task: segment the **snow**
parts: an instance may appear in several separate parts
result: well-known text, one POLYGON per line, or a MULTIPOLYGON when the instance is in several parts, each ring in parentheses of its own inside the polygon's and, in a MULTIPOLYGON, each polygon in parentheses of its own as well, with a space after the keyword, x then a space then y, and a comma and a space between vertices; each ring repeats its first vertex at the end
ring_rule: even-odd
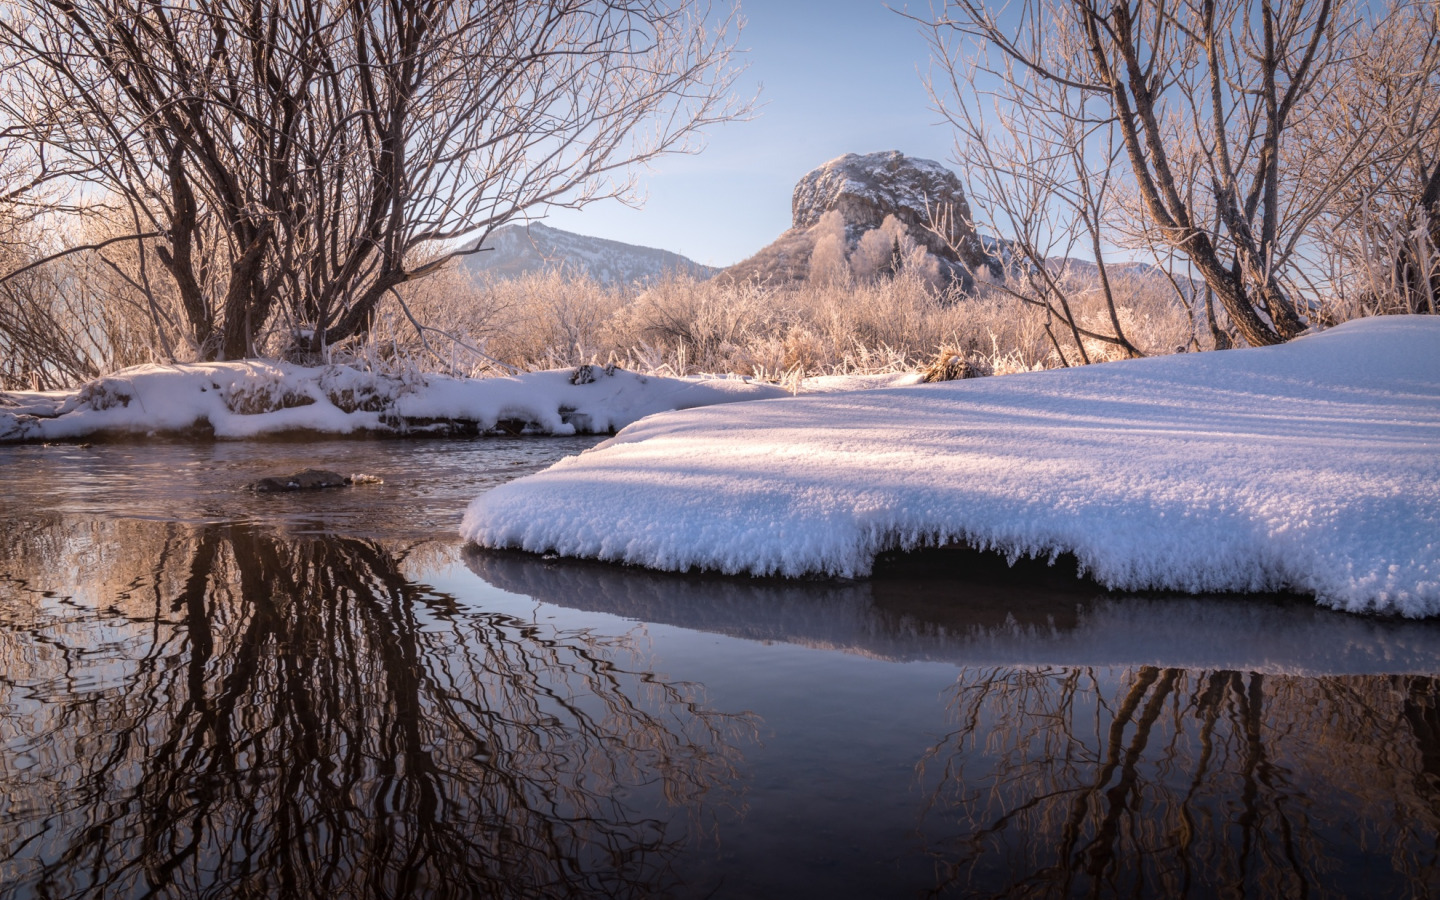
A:
POLYGON ((105 434, 140 434, 208 430, 221 438, 248 438, 285 432, 344 434, 363 432, 489 431, 508 427, 549 434, 604 433, 621 428, 651 413, 733 401, 788 396, 784 388, 737 379, 682 379, 645 376, 623 370, 585 366, 587 383, 572 370, 552 370, 505 378, 469 379, 430 375, 399 378, 338 366, 311 368, 276 362, 248 362, 139 366, 96 380, 73 392, 15 392, 0 395, 0 442, 73 439, 105 434))
POLYGON ((798 394, 833 393, 862 390, 871 390, 884 387, 896 387, 913 385, 922 383, 924 378, 923 374, 912 372, 903 373, 863 374, 814 376, 803 379, 798 394))
POLYGON ((477 544, 613 561, 675 571, 698 569, 757 575, 861 577, 879 551, 954 543, 1043 558, 1073 552, 1084 571, 1109 588, 1221 592, 1297 591, 1339 609, 1419 616, 1440 615, 1440 317, 1388 317, 1356 321, 1279 347, 1184 355, 940 384, 821 395, 670 413, 647 418, 580 456, 481 495, 468 508, 461 535, 477 544))

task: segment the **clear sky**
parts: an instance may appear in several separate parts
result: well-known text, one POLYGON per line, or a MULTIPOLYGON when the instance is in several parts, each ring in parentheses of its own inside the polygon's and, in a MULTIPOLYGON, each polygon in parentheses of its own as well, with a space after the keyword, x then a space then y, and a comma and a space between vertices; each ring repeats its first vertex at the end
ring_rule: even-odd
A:
MULTIPOLYGON (((932 109, 922 80, 930 59, 928 48, 916 25, 877 0, 741 0, 746 25, 737 42, 749 67, 736 86, 741 93, 760 88, 760 105, 754 119, 717 126, 709 131, 706 149, 697 156, 667 156, 639 175, 647 199, 637 212, 612 202, 590 206, 579 212, 558 210, 544 220, 550 225, 575 232, 675 251, 709 265, 728 265, 751 255, 790 226, 790 195, 800 176, 840 154, 892 150, 953 165, 951 133, 932 109)), ((929 0, 892 0, 889 6, 928 16, 929 0)))

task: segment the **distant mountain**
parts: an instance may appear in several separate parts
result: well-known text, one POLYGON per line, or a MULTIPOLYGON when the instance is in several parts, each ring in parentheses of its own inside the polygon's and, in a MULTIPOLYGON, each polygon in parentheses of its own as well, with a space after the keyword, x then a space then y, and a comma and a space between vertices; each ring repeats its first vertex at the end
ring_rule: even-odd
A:
MULTIPOLYGON (((1179 290, 1187 300, 1205 289, 1203 281, 1192 279, 1183 274, 1171 272, 1168 276, 1165 269, 1157 265, 1141 261, 1112 261, 1107 263, 1107 274, 1112 279, 1134 279, 1140 281, 1152 281, 1165 290, 1179 290)), ((1099 269, 1095 262, 1071 257, 1050 257, 1046 261, 1048 267, 1055 273, 1066 272, 1075 277, 1099 282, 1099 269)))
POLYGON ((536 222, 526 225, 508 225, 496 230, 484 244, 488 249, 462 258, 462 266, 477 278, 513 279, 530 273, 557 269, 589 276, 604 285, 618 285, 649 281, 668 274, 680 273, 704 280, 719 270, 694 262, 678 253, 571 233, 536 222))

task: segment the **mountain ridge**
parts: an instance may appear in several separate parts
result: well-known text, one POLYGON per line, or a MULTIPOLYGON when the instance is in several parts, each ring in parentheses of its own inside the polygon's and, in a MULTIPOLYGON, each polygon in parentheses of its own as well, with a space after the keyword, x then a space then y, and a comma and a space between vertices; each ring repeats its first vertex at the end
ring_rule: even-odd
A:
POLYGON ((536 222, 525 224, 510 224, 497 229, 484 243, 485 249, 462 257, 459 265, 474 279, 512 279, 539 272, 558 270, 573 274, 583 274, 606 286, 648 282, 675 273, 702 279, 709 278, 721 269, 704 265, 671 251, 574 233, 536 222))

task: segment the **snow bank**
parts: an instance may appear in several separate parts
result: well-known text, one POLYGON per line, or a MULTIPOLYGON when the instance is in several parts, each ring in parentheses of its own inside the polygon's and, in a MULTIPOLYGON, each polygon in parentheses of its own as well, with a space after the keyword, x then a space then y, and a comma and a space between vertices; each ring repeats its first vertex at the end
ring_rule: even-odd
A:
POLYGON ((697 568, 752 574, 862 576, 879 551, 958 541, 1018 556, 1073 552, 1090 575, 1109 588, 1200 592, 1295 590, 1338 608, 1419 616, 1440 614, 1440 317, 1390 317, 1357 321, 1280 347, 1175 356, 1064 370, 699 410, 652 417, 579 457, 485 493, 469 506, 461 534, 481 545, 602 559, 670 570, 697 568))
POLYGON ((241 438, 296 431, 342 434, 356 432, 457 432, 524 431, 560 435, 609 432, 656 412, 752 399, 788 396, 782 388, 735 379, 678 379, 644 376, 622 370, 597 367, 530 373, 508 378, 462 379, 431 375, 397 378, 336 366, 315 369, 270 361, 136 367, 93 381, 74 393, 14 392, 0 395, 0 442, 69 439, 102 434, 210 430, 219 438, 241 438))

